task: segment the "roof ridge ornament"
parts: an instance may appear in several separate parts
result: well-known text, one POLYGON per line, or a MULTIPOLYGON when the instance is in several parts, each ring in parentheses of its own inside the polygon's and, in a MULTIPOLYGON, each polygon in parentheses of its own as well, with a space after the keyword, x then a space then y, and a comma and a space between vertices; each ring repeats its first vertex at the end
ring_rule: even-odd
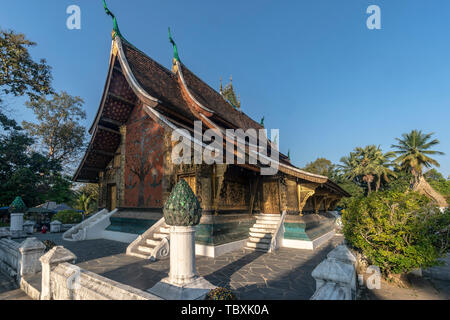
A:
POLYGON ((169 36, 169 40, 173 47, 174 55, 173 59, 179 62, 181 62, 180 58, 179 57, 177 46, 171 35, 170 28, 169 26, 168 30, 169 36))
POLYGON ((105 0, 103 0, 103 4, 106 14, 112 17, 113 21, 113 28, 114 32, 112 36, 113 40, 118 34, 119 37, 123 37, 122 36, 119 29, 116 17, 115 16, 108 8, 105 0))

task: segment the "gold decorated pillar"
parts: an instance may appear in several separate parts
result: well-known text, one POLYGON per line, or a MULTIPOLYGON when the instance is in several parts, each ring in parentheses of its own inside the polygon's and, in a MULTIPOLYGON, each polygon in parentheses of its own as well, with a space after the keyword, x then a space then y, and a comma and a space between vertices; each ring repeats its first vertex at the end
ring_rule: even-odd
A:
POLYGON ((318 186, 317 184, 307 183, 309 184, 301 184, 300 181, 297 185, 297 193, 298 203, 299 215, 304 215, 302 213, 308 199, 315 194, 315 191, 318 186))
POLYGON ((120 207, 124 207, 125 201, 125 175, 126 153, 126 125, 122 125, 120 128, 121 139, 120 150, 120 168, 119 172, 118 199, 118 206, 120 207))

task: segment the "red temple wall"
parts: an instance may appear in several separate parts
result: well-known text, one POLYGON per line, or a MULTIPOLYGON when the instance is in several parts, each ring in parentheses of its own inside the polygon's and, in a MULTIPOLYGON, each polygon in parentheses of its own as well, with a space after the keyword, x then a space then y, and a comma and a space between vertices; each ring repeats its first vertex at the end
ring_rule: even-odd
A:
POLYGON ((129 207, 150 208, 155 207, 159 208, 163 206, 162 199, 162 184, 161 186, 163 171, 163 128, 149 117, 143 109, 142 104, 134 108, 126 125, 126 138, 125 173, 124 207, 129 207))

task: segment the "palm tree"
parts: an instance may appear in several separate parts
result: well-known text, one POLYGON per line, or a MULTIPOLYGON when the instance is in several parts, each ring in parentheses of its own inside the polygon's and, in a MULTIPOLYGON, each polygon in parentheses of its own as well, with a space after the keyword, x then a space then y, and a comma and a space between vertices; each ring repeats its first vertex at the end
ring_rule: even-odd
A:
POLYGON ((435 139, 431 140, 431 138, 434 133, 425 134, 417 130, 413 130, 409 133, 402 134, 402 138, 396 138, 398 144, 390 147, 397 149, 395 152, 398 157, 394 161, 403 169, 405 169, 413 174, 416 184, 422 175, 422 171, 423 167, 429 168, 433 165, 438 167, 440 166, 438 162, 430 157, 428 155, 444 155, 443 152, 432 150, 430 148, 440 143, 439 140, 435 139))
POLYGON ((389 176, 395 176, 395 173, 388 168, 391 166, 389 159, 394 156, 392 152, 384 154, 383 153, 379 146, 370 145, 363 148, 358 147, 346 157, 341 158, 342 165, 339 166, 343 171, 346 178, 357 182, 362 181, 366 183, 368 188, 368 194, 372 193, 372 185, 376 178, 376 183, 375 190, 378 191, 381 185, 381 180, 389 181, 389 176))
POLYGON ((92 195, 89 195, 89 196, 84 193, 82 193, 76 201, 78 209, 83 210, 83 214, 87 216, 90 212, 90 208, 92 197, 92 195))
POLYGON ((377 178, 376 186, 376 193, 380 189, 382 180, 388 182, 390 181, 390 177, 397 177, 397 175, 394 171, 389 168, 395 164, 389 160, 394 157, 395 157, 395 153, 393 152, 382 153, 381 148, 380 150, 378 146, 378 150, 376 154, 376 165, 375 170, 377 178))

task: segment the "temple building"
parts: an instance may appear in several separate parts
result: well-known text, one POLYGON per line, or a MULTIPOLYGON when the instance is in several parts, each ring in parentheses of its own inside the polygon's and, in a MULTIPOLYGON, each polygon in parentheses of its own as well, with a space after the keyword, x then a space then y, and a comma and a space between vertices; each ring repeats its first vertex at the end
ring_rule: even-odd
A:
MULTIPOLYGON (((302 241, 313 241, 330 233, 333 229, 334 217, 325 212, 332 211, 341 198, 349 195, 345 191, 327 177, 309 173, 296 168, 285 154, 279 154, 278 173, 274 175, 261 175, 261 164, 175 164, 170 160, 174 143, 171 138, 173 130, 181 128, 193 133, 195 121, 201 121, 204 130, 213 129, 222 132, 227 129, 263 129, 262 125, 245 114, 235 96, 230 90, 230 85, 226 89, 226 97, 212 88, 198 77, 180 60, 175 42, 170 38, 174 48, 173 66, 170 71, 127 41, 121 34, 113 14, 106 10, 114 19, 114 29, 107 76, 100 105, 90 130, 91 140, 84 156, 73 178, 75 182, 94 183, 99 185, 98 207, 112 213, 101 237, 128 242, 136 241, 136 237, 145 233, 162 218, 162 208, 172 189, 180 179, 185 179, 200 201, 203 216, 197 229, 196 241, 198 254, 214 256, 250 243, 258 217, 266 215, 276 221, 285 211, 284 226, 285 244, 295 247, 302 241)), ((270 240, 248 246, 264 249, 270 240)))

